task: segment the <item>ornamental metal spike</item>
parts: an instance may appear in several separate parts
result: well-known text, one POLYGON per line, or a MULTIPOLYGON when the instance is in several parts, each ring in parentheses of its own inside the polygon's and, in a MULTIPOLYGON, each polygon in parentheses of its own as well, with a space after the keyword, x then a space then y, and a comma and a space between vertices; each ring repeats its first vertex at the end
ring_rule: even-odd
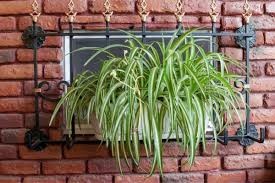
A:
POLYGON ((32 18, 33 22, 37 23, 35 22, 37 22, 39 17, 40 17, 41 13, 39 10, 39 5, 37 1, 38 0, 34 0, 32 4, 32 13, 30 13, 30 15, 32 18))
POLYGON ((217 9, 217 4, 216 0, 212 0, 210 7, 210 11, 209 14, 213 23, 216 23, 217 22, 217 18, 219 15, 219 14, 216 9, 217 9))
POLYGON ((140 8, 139 9, 139 14, 141 18, 142 22, 146 22, 147 20, 147 16, 148 18, 149 12, 147 10, 147 4, 146 0, 140 0, 139 3, 140 8))
POLYGON ((77 12, 74 11, 75 7, 75 5, 73 1, 74 0, 70 0, 70 2, 68 4, 68 13, 66 13, 67 17, 69 22, 72 23, 74 22, 76 18, 77 12))
POLYGON ((113 16, 113 11, 111 11, 111 4, 109 0, 105 0, 104 4, 105 12, 103 12, 104 18, 105 16, 105 21, 108 22, 110 22, 111 18, 112 14, 113 16))
POLYGON ((176 12, 174 13, 176 17, 178 23, 182 23, 183 19, 183 17, 185 14, 183 7, 183 3, 182 0, 178 0, 176 6, 176 12))
POLYGON ((248 0, 245 0, 245 2, 243 6, 243 9, 244 13, 242 14, 245 22, 247 24, 249 24, 251 16, 252 16, 252 12, 250 8, 250 6, 248 2, 248 0))

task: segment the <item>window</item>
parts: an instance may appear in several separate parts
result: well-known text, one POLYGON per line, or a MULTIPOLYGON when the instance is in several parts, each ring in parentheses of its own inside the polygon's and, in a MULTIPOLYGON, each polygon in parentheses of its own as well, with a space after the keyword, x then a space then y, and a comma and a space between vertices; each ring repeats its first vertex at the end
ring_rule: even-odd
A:
MULTIPOLYGON (((67 54, 72 51, 84 47, 106 47, 106 39, 105 32, 100 33, 96 32, 94 36, 83 36, 79 37, 77 36, 73 37, 72 42, 72 50, 70 50, 70 41, 69 37, 65 37, 64 46, 65 60, 63 65, 64 67, 64 77, 66 81, 70 82, 70 56, 67 54)), ((72 56, 72 63, 73 75, 75 76, 85 70, 90 70, 95 72, 99 70, 101 65, 104 58, 99 56, 97 59, 85 67, 83 66, 85 62, 93 53, 90 51, 81 51, 75 52, 72 56)), ((170 31, 171 32, 162 32, 148 32, 148 35, 146 37, 146 42, 159 41, 163 39, 168 41, 173 36, 174 32, 170 31)), ((76 134, 96 134, 97 130, 93 124, 97 123, 95 118, 94 118, 90 125, 84 124, 82 128, 77 127, 80 125, 76 125, 76 134)), ((111 34, 109 44, 124 44, 127 39, 130 37, 122 32, 114 32, 114 34, 111 34)), ((212 51, 211 45, 212 41, 212 36, 195 36, 196 39, 199 39, 199 42, 203 48, 207 51, 212 51)), ((116 54, 123 54, 123 50, 111 50, 116 54)), ((211 123, 208 123, 207 131, 212 131, 211 123)), ((169 134, 164 135, 163 139, 164 137, 169 134)))

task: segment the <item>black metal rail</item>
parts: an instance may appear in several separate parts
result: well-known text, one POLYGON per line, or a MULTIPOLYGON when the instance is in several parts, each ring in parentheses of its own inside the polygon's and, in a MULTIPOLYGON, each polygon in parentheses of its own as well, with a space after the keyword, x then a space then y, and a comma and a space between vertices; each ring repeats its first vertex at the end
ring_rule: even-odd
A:
MULTIPOLYGON (((41 27, 37 26, 35 22, 23 32, 22 38, 27 48, 33 49, 34 76, 35 96, 35 120, 36 122, 34 128, 27 132, 25 136, 25 143, 30 149, 37 150, 43 149, 49 144, 65 144, 70 148, 74 143, 89 144, 91 143, 96 144, 101 143, 100 141, 88 140, 83 140, 78 138, 75 131, 75 121, 74 119, 71 125, 71 135, 70 137, 66 135, 61 139, 56 141, 49 140, 47 136, 40 128, 40 123, 39 119, 40 115, 39 108, 39 100, 43 99, 51 101, 56 101, 60 98, 51 98, 43 93, 50 90, 51 86, 49 82, 45 81, 38 82, 37 57, 37 51, 43 44, 45 37, 52 36, 68 36, 70 39, 70 51, 72 51, 72 40, 74 36, 106 36, 106 45, 110 44, 110 39, 114 36, 122 33, 118 31, 110 31, 109 22, 106 20, 106 30, 97 32, 81 32, 73 30, 73 23, 69 22, 69 32, 64 32, 60 31, 56 32, 45 32, 41 27)), ((250 94, 249 90, 250 68, 249 52, 251 47, 255 42, 255 31, 251 25, 246 24, 235 32, 224 32, 217 29, 215 23, 213 22, 211 32, 197 32, 192 34, 195 36, 211 36, 213 40, 223 36, 234 36, 237 44, 245 50, 246 75, 244 80, 239 82, 239 84, 235 83, 235 87, 241 87, 243 92, 245 95, 245 100, 248 107, 246 107, 246 117, 244 130, 240 129, 238 130, 236 135, 229 136, 226 129, 223 134, 218 136, 218 142, 225 145, 230 141, 239 141, 241 145, 246 146, 253 144, 254 142, 263 143, 265 138, 265 128, 261 128, 259 134, 254 124, 250 123, 250 111, 249 102, 250 94)), ((146 30, 146 22, 142 21, 142 31, 132 31, 133 34, 141 37, 144 42, 146 41, 146 37, 157 34, 146 30)), ((70 55, 70 82, 72 82, 74 74, 73 72, 72 55, 70 55)), ((61 80, 56 86, 61 90, 63 85, 70 86, 70 83, 61 80)), ((212 40, 212 50, 214 51, 217 49, 216 42, 212 40)), ((173 34, 173 31, 163 32, 163 35, 169 35, 173 34)), ((183 32, 182 25, 179 21, 177 28, 181 28, 183 32)), ((207 140, 213 140, 213 137, 207 137, 207 140)))

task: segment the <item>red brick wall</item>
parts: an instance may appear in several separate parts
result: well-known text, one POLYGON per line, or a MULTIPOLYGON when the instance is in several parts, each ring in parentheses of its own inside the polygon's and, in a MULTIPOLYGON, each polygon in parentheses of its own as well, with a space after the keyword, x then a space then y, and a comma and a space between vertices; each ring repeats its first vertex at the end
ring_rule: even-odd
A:
MULTIPOLYGON (((165 175, 161 178, 157 173, 148 179, 144 179, 149 166, 149 160, 142 158, 140 167, 122 165, 125 175, 120 175, 114 160, 107 149, 103 147, 99 149, 94 145, 76 145, 70 150, 60 146, 51 146, 40 152, 32 152, 22 145, 26 129, 31 128, 34 124, 33 76, 32 51, 24 48, 21 39, 21 32, 32 23, 29 16, 31 0, 14 0, 6 1, 0 0, 0 132, 1 136, 0 153, 0 183, 46 183, 78 183, 87 182, 106 183, 113 182, 118 183, 143 182, 152 183, 195 182, 202 183, 231 182, 235 183, 248 182, 263 182, 268 181, 275 182, 275 155, 271 154, 275 152, 275 32, 275 5, 275 1, 255 1, 251 2, 254 15, 252 21, 257 29, 257 47, 253 48, 251 53, 253 77, 251 86, 252 94, 251 100, 252 108, 251 120, 259 127, 267 126, 267 141, 263 144, 255 144, 247 148, 243 148, 236 143, 231 143, 227 146, 219 146, 216 153, 212 153, 213 144, 209 143, 205 151, 200 149, 194 165, 190 170, 184 163, 186 158, 177 145, 173 143, 165 145, 164 154, 164 167, 165 175)), ((63 57, 61 49, 62 38, 48 38, 43 48, 39 50, 38 57, 39 64, 38 71, 39 78, 49 80, 53 83, 59 79, 62 75, 59 64, 63 57)), ((78 13, 77 24, 76 28, 96 29, 104 26, 101 13, 103 9, 102 0, 75 0, 78 13)), ((173 15, 174 5, 172 0, 148 0, 148 5, 151 12, 148 27, 156 29, 163 27, 175 27, 175 19, 173 15)), ((112 0, 115 13, 112 19, 112 26, 116 28, 127 28, 134 25, 140 28, 140 19, 137 14, 134 0, 112 0)), ((41 0, 42 15, 38 21, 45 30, 58 30, 58 17, 64 22, 64 13, 67 9, 66 5, 69 0, 41 0)), ((210 26, 210 19, 208 15, 210 0, 189 0, 185 7, 187 13, 183 20, 186 27, 210 26)), ((222 16, 218 26, 225 30, 231 31, 242 25, 241 16, 243 2, 224 0, 217 3, 222 16)), ((225 37, 221 41, 222 50, 229 55, 241 60, 243 59, 243 51, 235 46, 233 38, 225 37)), ((47 127, 50 115, 54 105, 49 102, 41 101, 40 106, 42 112, 41 119, 42 127, 47 127)), ((61 135, 57 125, 48 130, 51 139, 58 139, 61 135)), ((231 135, 238 126, 233 125, 230 129, 231 135)), ((52 94, 57 93, 53 89, 52 94)))

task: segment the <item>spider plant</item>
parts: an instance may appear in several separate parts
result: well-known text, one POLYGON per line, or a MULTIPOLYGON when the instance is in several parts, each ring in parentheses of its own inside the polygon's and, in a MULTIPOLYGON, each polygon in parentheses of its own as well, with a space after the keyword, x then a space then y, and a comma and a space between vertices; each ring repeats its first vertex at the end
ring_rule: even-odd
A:
POLYGON ((241 95, 231 84, 238 76, 230 73, 227 69, 227 63, 238 65, 236 62, 219 53, 205 51, 192 36, 193 31, 187 31, 179 37, 175 36, 167 43, 163 41, 147 44, 140 41, 137 37, 133 36, 127 41, 126 45, 111 45, 104 48, 82 48, 81 50, 92 50, 96 52, 87 60, 86 64, 96 59, 99 54, 106 54, 107 58, 98 73, 86 72, 79 74, 68 91, 58 103, 52 117, 51 123, 61 107, 65 105, 66 120, 69 128, 74 115, 81 120, 85 119, 89 124, 91 115, 96 114, 101 132, 102 138, 110 148, 120 164, 120 158, 131 158, 135 164, 139 165, 140 155, 140 145, 143 144, 148 157, 152 154, 152 174, 157 167, 162 175, 163 167, 162 159, 163 143, 163 132, 165 123, 169 125, 169 133, 167 142, 173 133, 176 140, 187 153, 190 166, 194 162, 195 154, 201 142, 205 148, 206 138, 206 125, 210 122, 213 127, 213 139, 216 144, 218 136, 230 122, 234 115, 240 116, 238 112, 241 95), (110 50, 114 48, 125 50, 123 56, 114 55, 110 50), (219 70, 212 65, 214 61, 219 65, 219 70))

